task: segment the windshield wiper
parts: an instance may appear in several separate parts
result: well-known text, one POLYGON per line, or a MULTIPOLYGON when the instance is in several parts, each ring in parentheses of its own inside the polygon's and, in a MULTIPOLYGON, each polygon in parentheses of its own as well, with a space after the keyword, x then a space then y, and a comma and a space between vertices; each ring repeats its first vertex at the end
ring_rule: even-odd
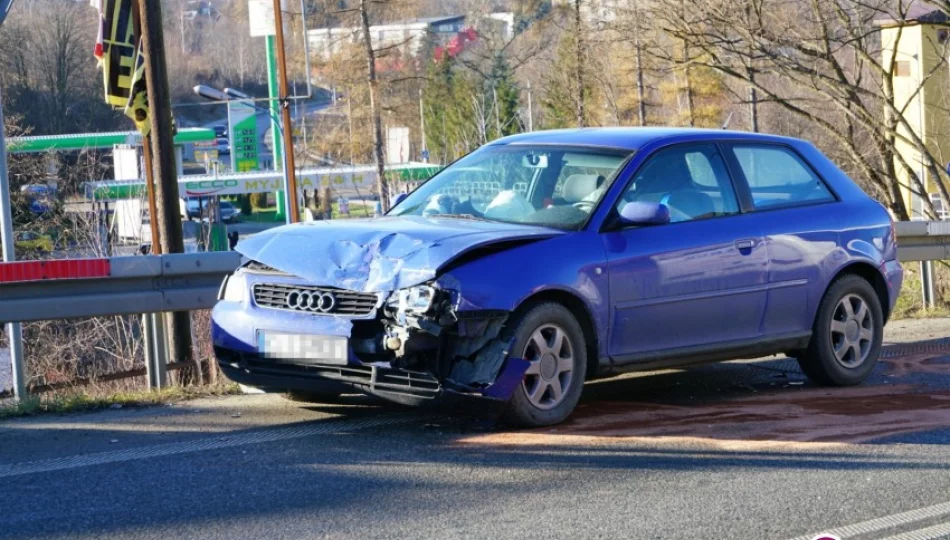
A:
POLYGON ((435 214, 427 217, 431 219, 445 218, 454 219, 460 219, 482 221, 492 221, 482 217, 476 216, 472 214, 435 214))

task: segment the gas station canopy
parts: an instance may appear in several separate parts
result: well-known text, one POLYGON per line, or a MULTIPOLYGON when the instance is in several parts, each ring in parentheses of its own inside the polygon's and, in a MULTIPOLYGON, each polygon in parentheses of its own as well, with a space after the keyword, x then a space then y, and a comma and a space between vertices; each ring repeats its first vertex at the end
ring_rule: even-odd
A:
MULTIPOLYGON (((49 136, 15 137, 7 139, 7 150, 11 153, 39 153, 51 151, 75 151, 96 148, 111 148, 117 145, 141 145, 141 136, 136 130, 126 132, 114 132, 90 133, 49 136)), ((198 142, 212 141, 216 139, 214 130, 204 128, 184 128, 179 130, 174 138, 174 144, 179 145, 198 142)))
MULTIPOLYGON (((179 178, 179 193, 184 197, 194 197, 232 195, 280 191, 284 189, 284 180, 281 171, 256 172, 209 175, 188 175, 179 178)), ((356 166, 306 169, 297 171, 298 189, 306 191, 320 190, 324 188, 339 189, 364 189, 371 194, 375 189, 377 175, 375 165, 356 166)), ((142 197, 145 193, 145 185, 142 179, 137 180, 88 182, 84 185, 86 199, 104 201, 142 197)), ((425 163, 408 163, 386 166, 388 179, 394 181, 417 182, 426 180, 441 170, 441 166, 425 163)))

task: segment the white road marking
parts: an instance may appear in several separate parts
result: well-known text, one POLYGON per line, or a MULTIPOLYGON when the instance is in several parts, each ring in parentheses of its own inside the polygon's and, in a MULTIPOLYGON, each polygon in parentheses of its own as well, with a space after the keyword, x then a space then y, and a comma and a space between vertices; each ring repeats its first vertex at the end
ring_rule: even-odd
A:
POLYGON ((911 531, 883 539, 886 540, 931 540, 944 539, 950 537, 950 523, 945 523, 914 531, 911 531))
POLYGON ((248 445, 295 439, 313 436, 356 431, 375 427, 390 426, 419 421, 419 416, 405 415, 394 416, 388 415, 363 419, 334 421, 333 420, 299 426, 247 431, 225 435, 219 434, 212 437, 195 440, 140 447, 128 449, 18 463, 0 464, 0 479, 30 474, 50 472, 99 465, 213 450, 248 445))
MULTIPOLYGON (((842 527, 821 531, 820 534, 832 535, 843 539, 899 527, 923 520, 932 519, 950 513, 950 501, 932 506, 900 513, 842 527)), ((815 533, 799 537, 793 540, 813 540, 819 533, 815 533)), ((924 538, 938 538, 936 537, 920 537, 924 538)))

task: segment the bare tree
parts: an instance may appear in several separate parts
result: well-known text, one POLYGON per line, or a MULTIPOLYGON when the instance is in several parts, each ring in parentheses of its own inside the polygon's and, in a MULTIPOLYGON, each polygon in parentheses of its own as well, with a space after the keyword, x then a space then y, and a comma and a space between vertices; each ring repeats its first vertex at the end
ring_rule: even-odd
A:
MULTIPOLYGON (((903 21, 911 2, 901 0, 896 4, 885 0, 812 0, 790 3, 767 0, 683 0, 683 10, 665 10, 661 23, 666 31, 701 51, 689 61, 694 65, 707 66, 755 89, 765 101, 790 113, 801 116, 830 136, 841 155, 873 191, 881 195, 898 219, 908 219, 909 214, 902 196, 897 171, 903 171, 911 184, 907 187, 922 196, 927 213, 935 213, 921 178, 899 149, 899 145, 909 145, 917 149, 925 168, 947 201, 947 176, 907 115, 907 103, 895 103, 894 82, 897 66, 893 56, 896 52, 882 48, 875 20, 883 18, 903 21)), ((937 68, 921 76, 916 93, 937 72, 937 68)), ((946 53, 937 67, 947 70, 946 53)))
POLYGON ((367 85, 369 89, 369 97, 372 121, 374 144, 373 151, 377 172, 377 189, 383 211, 388 211, 389 206, 383 149, 382 121, 380 111, 379 83, 376 71, 376 52, 373 45, 370 30, 370 16, 367 0, 359 0, 359 14, 361 33, 367 67, 367 85))

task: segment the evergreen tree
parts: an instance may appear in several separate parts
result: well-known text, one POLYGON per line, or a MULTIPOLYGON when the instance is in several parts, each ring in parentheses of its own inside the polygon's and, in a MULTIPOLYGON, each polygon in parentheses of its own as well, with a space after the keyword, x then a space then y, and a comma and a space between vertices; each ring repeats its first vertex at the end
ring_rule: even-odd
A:
POLYGON ((424 104, 424 115, 426 127, 426 145, 435 161, 443 163, 451 162, 479 146, 479 121, 474 113, 473 104, 477 95, 474 86, 454 58, 445 57, 431 63, 428 68, 424 104))
POLYGON ((488 112, 491 119, 488 126, 490 140, 518 133, 524 130, 519 113, 521 106, 519 90, 514 80, 510 66, 503 54, 495 54, 493 60, 491 78, 486 81, 486 101, 493 104, 488 112))

